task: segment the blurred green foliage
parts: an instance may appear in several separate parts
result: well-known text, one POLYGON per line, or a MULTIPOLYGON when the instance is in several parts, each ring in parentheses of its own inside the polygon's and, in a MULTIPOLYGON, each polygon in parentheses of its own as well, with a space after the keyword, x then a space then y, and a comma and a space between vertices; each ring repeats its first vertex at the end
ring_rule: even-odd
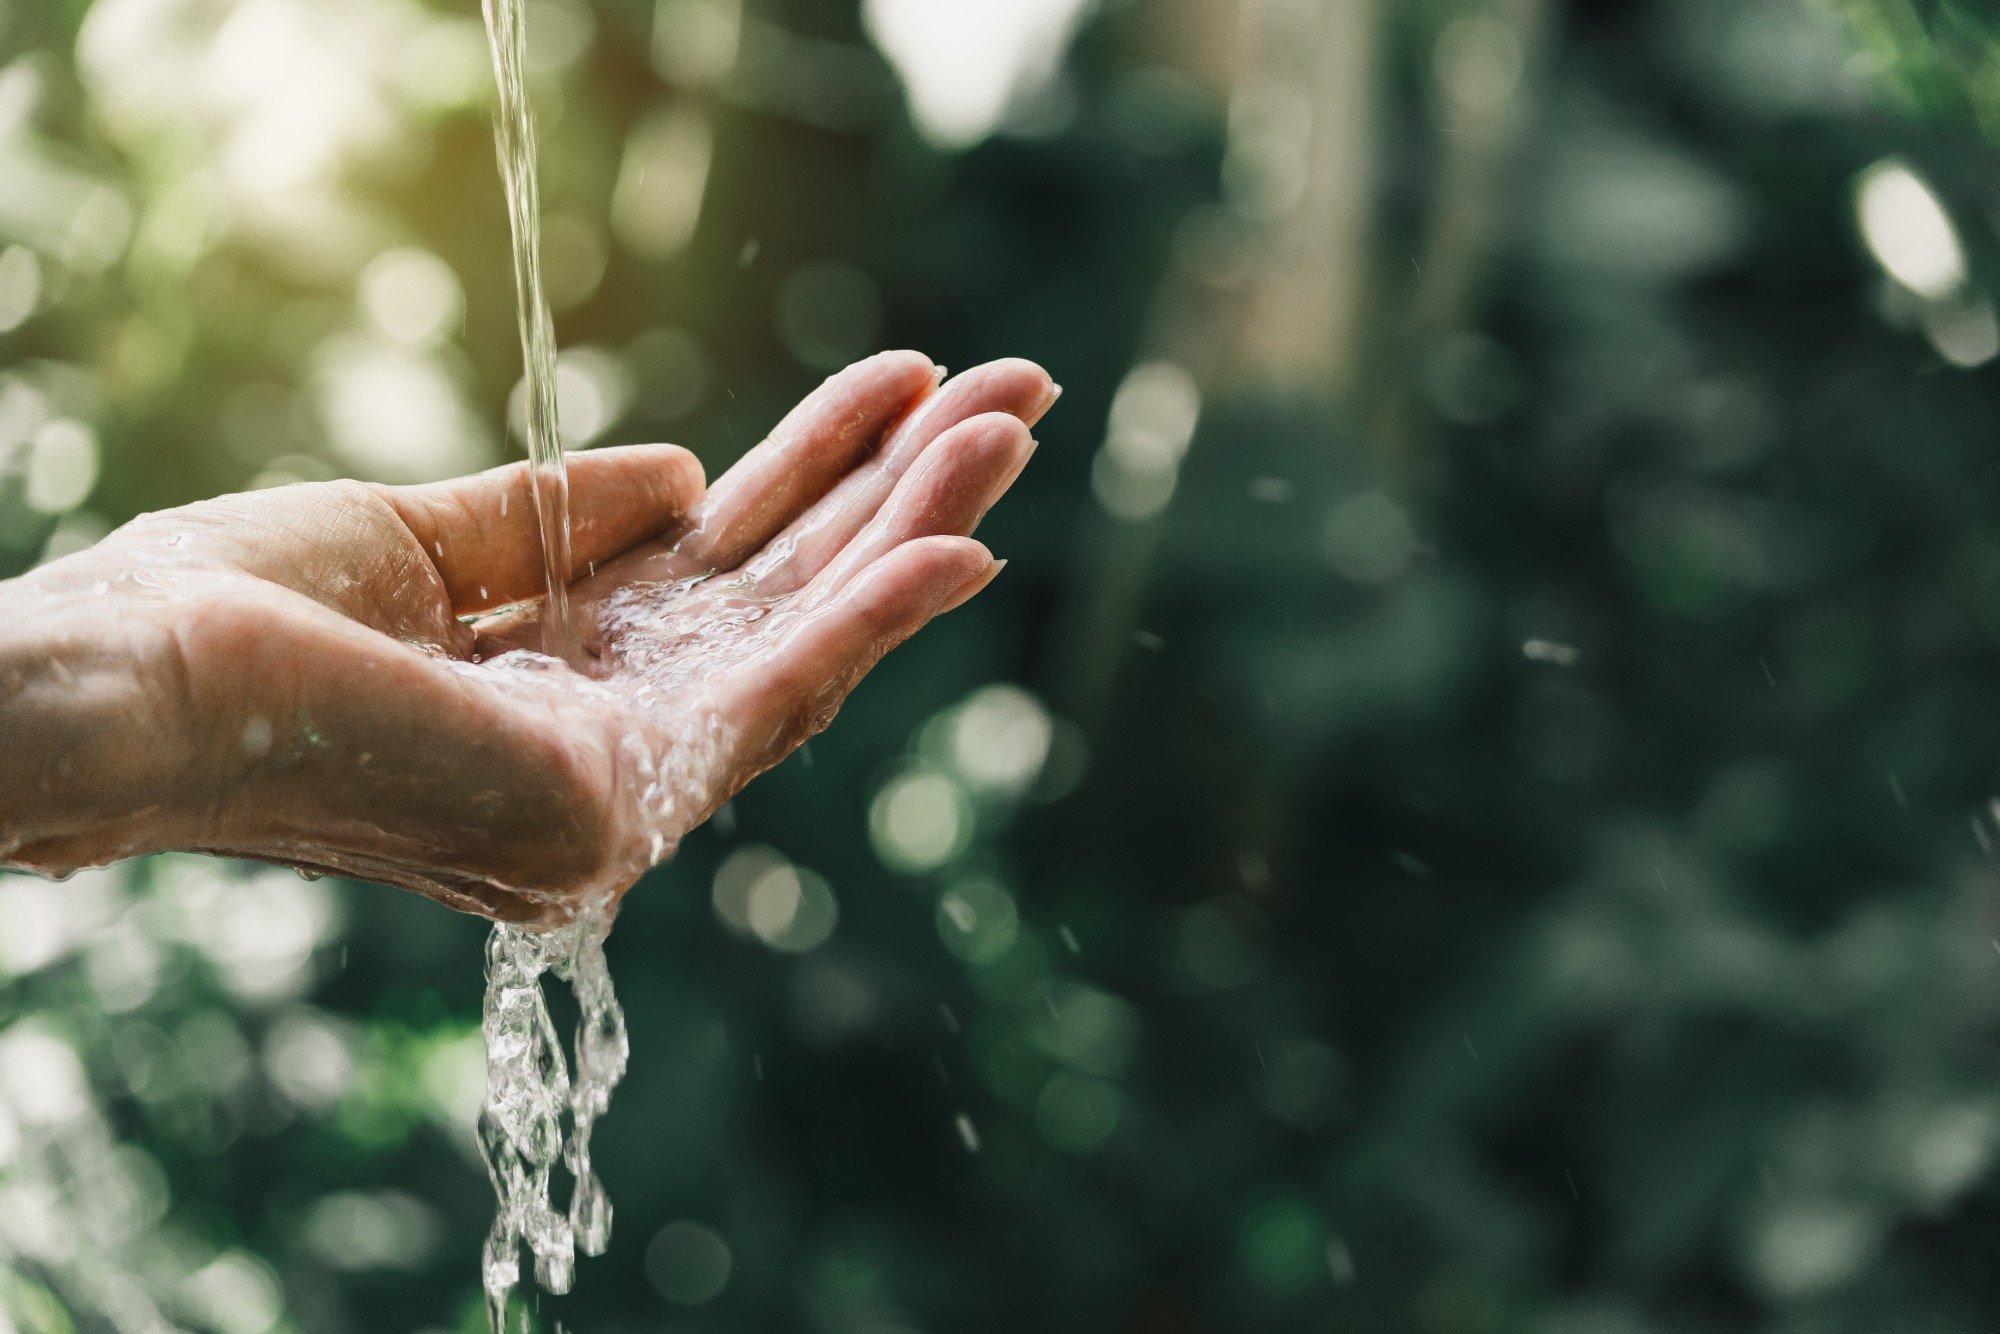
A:
POLYGON ((1843 26, 1854 47, 1854 71, 1902 101, 1905 109, 1938 118, 1968 120, 1992 137, 2000 128, 2000 17, 1987 5, 1955 0, 1817 0, 1843 26))
MULTIPOLYGON (((719 471, 828 367, 880 344, 919 345, 946 362, 1033 355, 1069 386, 1034 467, 988 530, 1011 567, 992 593, 891 658, 826 736, 754 788, 631 896, 610 948, 635 1051, 597 1150, 618 1213, 614 1248, 539 1317, 577 1331, 999 1332, 1984 1331, 2000 1320, 2000 897, 1995 865, 2000 472, 1994 456, 1996 169, 1993 25, 1974 5, 1848 0, 1822 25, 1785 0, 1245 5, 1275 24, 1359 17, 1370 81, 1354 101, 1237 52, 1238 5, 1195 0, 1106 3, 992 137, 913 124, 896 77, 847 0, 563 0, 539 11, 552 269, 578 443, 677 437, 719 471), (1355 196, 1369 224, 1353 249, 1284 268, 1292 226, 1355 196), (1286 134, 1345 115, 1360 146, 1322 192, 1286 134), (1364 331, 1334 364, 1259 342, 1289 316, 1364 331), (1314 287, 1333 264, 1363 279, 1344 297, 1314 287)), ((17 570, 140 510, 288 477, 421 475, 501 459, 516 354, 475 14, 440 0, 4 0, 0 21, 0 547, 17 570)), ((0 1244, 12 1258, 0 1308, 20 1331, 176 1327, 240 1333, 477 1329, 477 1250, 490 1206, 468 1133, 479 1086, 480 924, 393 893, 171 857, 55 885, 0 881, 0 1244)))

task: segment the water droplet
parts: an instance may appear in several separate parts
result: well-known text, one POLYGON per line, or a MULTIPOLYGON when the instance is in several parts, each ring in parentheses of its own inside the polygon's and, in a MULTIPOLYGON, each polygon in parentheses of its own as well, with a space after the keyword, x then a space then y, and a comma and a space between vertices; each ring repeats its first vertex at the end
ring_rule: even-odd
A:
POLYGON ((578 1182, 571 1204, 571 1219, 579 1248, 587 1255, 600 1256, 608 1249, 612 1223, 612 1205, 600 1180, 593 1171, 578 1182))

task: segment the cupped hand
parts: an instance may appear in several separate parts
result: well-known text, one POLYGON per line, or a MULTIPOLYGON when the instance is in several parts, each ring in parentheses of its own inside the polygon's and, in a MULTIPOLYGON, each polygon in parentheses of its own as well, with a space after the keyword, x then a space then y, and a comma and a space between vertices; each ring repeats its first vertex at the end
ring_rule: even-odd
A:
POLYGON ((890 352, 833 376, 704 495, 698 463, 673 445, 602 449, 571 456, 573 609, 585 652, 571 665, 540 656, 542 574, 528 474, 523 464, 429 487, 311 484, 236 496, 141 517, 95 547, 0 586, 0 736, 25 763, 0 781, 0 861, 48 872, 171 847, 246 856, 404 886, 489 917, 557 921, 589 895, 619 894, 734 793, 822 728, 882 654, 981 590, 1000 567, 970 534, 1032 454, 1031 428, 1060 392, 1039 368, 1017 360, 984 366, 946 384, 926 357, 890 352))

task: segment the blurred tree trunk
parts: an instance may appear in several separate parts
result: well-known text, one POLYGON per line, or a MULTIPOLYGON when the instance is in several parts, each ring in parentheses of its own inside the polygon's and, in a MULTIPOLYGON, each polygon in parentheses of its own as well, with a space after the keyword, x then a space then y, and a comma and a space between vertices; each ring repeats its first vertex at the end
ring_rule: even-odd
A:
POLYGON ((1532 106, 1534 73, 1551 27, 1550 0, 1493 0, 1472 8, 1444 28, 1432 48, 1431 88, 1439 151, 1424 228, 1412 254, 1407 299, 1398 303, 1397 336, 1386 343, 1397 365, 1382 368, 1369 417, 1379 460, 1387 471, 1406 483, 1416 483, 1428 470, 1427 443, 1436 425, 1424 400, 1424 380, 1448 340, 1475 327, 1480 320, 1482 274, 1502 228, 1505 197, 1532 106))
MULTIPOLYGON (((1393 484, 1420 485, 1432 422, 1423 400, 1425 372, 1444 341, 1476 324, 1481 270, 1492 242, 1529 103, 1529 72, 1549 27, 1549 0, 1471 0, 1430 45, 1426 89, 1437 134, 1437 166, 1423 219, 1406 245, 1378 233, 1380 108, 1387 58, 1383 0, 1182 0, 1150 39, 1155 55, 1219 88, 1230 101, 1229 131, 1219 207, 1191 218, 1158 289, 1127 415, 1148 426, 1161 418, 1137 392, 1177 376, 1194 387, 1196 402, 1237 387, 1342 405, 1361 422, 1377 463, 1393 484)), ((1084 530, 1077 589, 1058 626, 1053 675, 1058 697, 1073 718, 1100 717, 1138 630, 1163 519, 1189 438, 1132 446, 1115 413, 1094 476, 1105 518, 1084 530), (1132 457, 1156 465, 1165 448, 1164 477, 1126 475, 1132 457)))
POLYGON ((1346 396, 1354 390, 1366 316, 1376 184, 1378 121, 1375 105, 1380 60, 1380 0, 1244 0, 1243 41, 1247 58, 1233 98, 1225 186, 1230 202, 1254 227, 1249 274, 1236 329, 1233 368, 1249 381, 1346 396))
MULTIPOLYGON (((1221 88, 1231 107, 1221 207, 1190 221, 1161 281, 1130 390, 1181 380, 1194 386, 1197 419, 1203 397, 1231 384, 1305 395, 1343 398, 1358 390, 1374 208, 1381 0, 1183 0, 1148 37, 1158 58, 1221 88)), ((1093 475, 1105 517, 1083 528, 1074 593, 1058 621, 1051 674, 1057 699, 1073 719, 1101 718, 1138 627, 1166 504, 1177 483, 1186 437, 1175 440, 1164 477, 1126 477, 1124 458, 1161 451, 1122 449, 1116 411, 1093 475), (1159 505, 1120 504, 1118 495, 1154 487, 1159 505)), ((1135 395, 1134 419, 1158 418, 1135 395)))
POLYGON ((1497 0, 1447 26, 1436 44, 1432 63, 1441 154, 1431 209, 1421 247, 1409 320, 1418 335, 1434 337, 1458 331, 1474 318, 1479 272, 1494 240, 1502 194, 1527 117, 1530 67, 1544 44, 1549 17, 1547 0, 1497 0))

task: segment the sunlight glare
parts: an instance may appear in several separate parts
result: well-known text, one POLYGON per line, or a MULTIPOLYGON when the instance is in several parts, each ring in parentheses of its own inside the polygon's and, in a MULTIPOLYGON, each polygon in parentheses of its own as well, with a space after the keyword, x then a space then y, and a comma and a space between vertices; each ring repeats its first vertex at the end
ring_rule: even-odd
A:
POLYGON ((299 186, 330 173, 352 137, 382 137, 394 131, 393 117, 361 74, 340 57, 337 47, 315 31, 309 13, 294 0, 249 0, 231 12, 215 35, 202 80, 219 109, 235 114, 237 120, 224 152, 224 176, 248 194, 299 186))
POLYGON ((993 134, 1019 99, 1047 84, 1085 16, 1089 0, 867 0, 863 15, 870 35, 895 67, 907 91, 918 128, 939 148, 968 149, 993 134))
POLYGON ((476 470, 490 462, 491 451, 474 426, 458 385, 439 361, 390 345, 352 338, 335 340, 321 352, 315 383, 320 414, 329 438, 343 457, 368 479, 403 483, 435 480, 476 470))

